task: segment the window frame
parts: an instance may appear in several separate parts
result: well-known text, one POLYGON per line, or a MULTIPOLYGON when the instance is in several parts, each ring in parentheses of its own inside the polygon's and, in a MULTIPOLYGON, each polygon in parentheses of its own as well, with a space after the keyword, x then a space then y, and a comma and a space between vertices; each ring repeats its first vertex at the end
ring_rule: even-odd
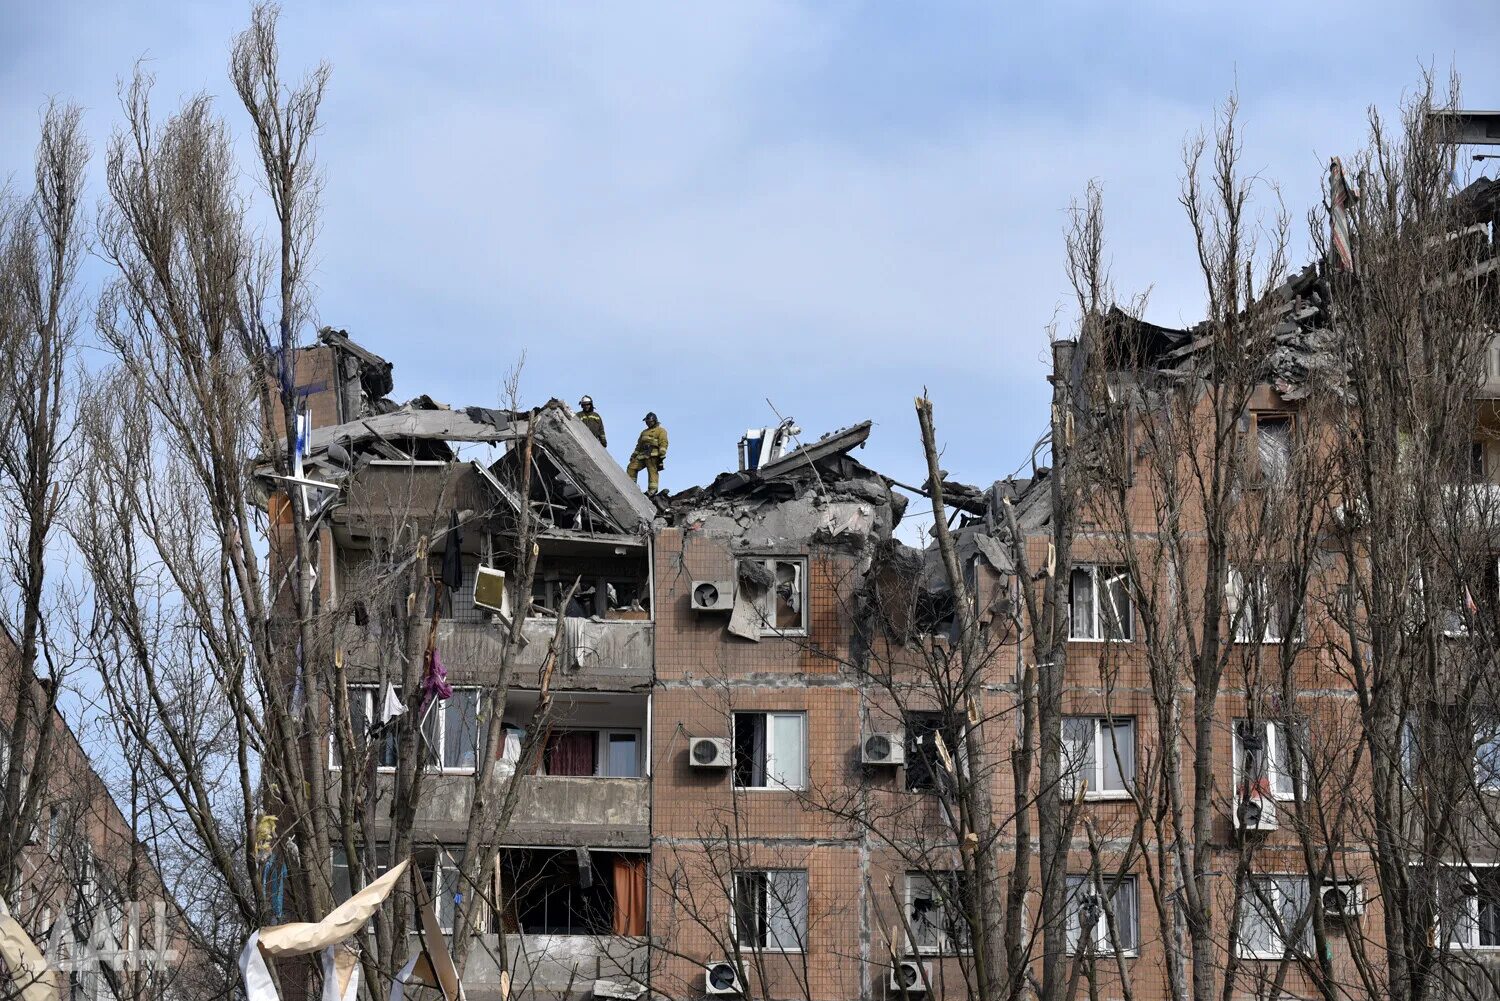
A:
MULTIPOLYGON (((1272 923, 1261 915, 1259 895, 1252 888, 1241 897, 1240 913, 1236 918, 1236 951, 1240 959, 1264 961, 1281 961, 1288 953, 1288 943, 1283 932, 1286 926, 1284 918, 1272 923), (1247 948, 1242 923, 1252 917, 1256 920, 1266 920, 1269 937, 1277 948, 1263 952, 1247 948)), ((1300 883, 1305 889, 1305 906, 1312 906, 1311 881, 1305 874, 1289 873, 1257 873, 1247 877, 1249 881, 1269 883, 1271 891, 1268 895, 1271 899, 1279 919, 1284 909, 1286 895, 1283 883, 1292 882, 1300 883)), ((1313 925, 1310 917, 1304 924, 1302 935, 1309 940, 1313 933, 1313 925)), ((1307 953, 1312 945, 1309 941, 1300 945, 1300 952, 1307 953)))
POLYGON ((923 794, 942 793, 942 788, 937 779, 942 766, 938 755, 934 752, 930 755, 920 744, 922 737, 943 737, 949 752, 956 760, 964 751, 964 722, 953 714, 938 710, 905 710, 902 719, 905 737, 906 760, 903 769, 902 785, 907 793, 923 794), (912 765, 915 760, 920 762, 928 777, 928 783, 913 786, 912 765), (947 746, 950 735, 952 746, 947 746))
POLYGON ((1253 413, 1253 429, 1255 452, 1255 466, 1258 485, 1262 487, 1284 485, 1292 479, 1293 454, 1296 448, 1298 427, 1297 416, 1294 411, 1270 409, 1253 413), (1262 428, 1267 423, 1282 425, 1286 428, 1286 468, 1274 474, 1267 469, 1264 454, 1262 428))
POLYGON ((1105 563, 1079 563, 1072 566, 1069 577, 1068 641, 1084 643, 1133 643, 1134 602, 1132 585, 1128 567, 1105 563), (1080 572, 1087 573, 1090 581, 1093 636, 1081 636, 1074 633, 1075 616, 1074 575, 1080 572), (1123 637, 1104 636, 1106 620, 1102 612, 1102 598, 1110 593, 1107 584, 1120 579, 1124 581, 1126 607, 1121 615, 1118 607, 1116 620, 1123 626, 1123 637))
POLYGON ((735 732, 739 716, 758 715, 765 717, 765 761, 763 765, 767 778, 764 785, 741 785, 738 780, 738 761, 733 765, 731 779, 732 789, 749 791, 792 792, 806 791, 809 783, 809 767, 808 754, 809 738, 808 714, 806 710, 731 710, 730 733, 732 755, 738 753, 735 732), (775 760, 774 741, 774 728, 770 721, 776 717, 796 717, 800 719, 800 744, 801 774, 797 785, 771 780, 771 764, 775 760))
MULTIPOLYGON (((1465 941, 1458 941, 1453 931, 1444 927, 1442 917, 1444 909, 1440 900, 1437 910, 1438 940, 1440 944, 1464 950, 1491 954, 1500 953, 1500 935, 1496 936, 1495 944, 1482 944, 1479 910, 1481 900, 1480 881, 1476 876, 1476 871, 1481 870, 1492 874, 1491 880, 1500 878, 1500 862, 1492 863, 1478 862, 1474 863, 1441 865, 1440 873, 1455 878, 1454 886, 1460 890, 1464 900, 1464 921, 1467 926, 1468 935, 1465 941)), ((1500 910, 1500 883, 1495 883, 1491 905, 1500 910)))
MULTIPOLYGON (((779 867, 734 870, 731 879, 730 910, 733 939, 738 948, 762 953, 796 955, 809 953, 808 924, 811 912, 809 874, 807 868, 779 867), (745 942, 740 925, 740 880, 745 877, 761 877, 766 895, 766 913, 760 916, 767 924, 766 942, 770 940, 769 927, 769 910, 772 904, 772 896, 768 878, 774 873, 789 873, 799 876, 802 890, 802 905, 800 928, 794 925, 793 929, 799 944, 794 947, 774 946, 761 942, 745 942)), ((785 902, 777 901, 786 913, 785 902)))
MULTIPOLYGON (((1259 721, 1264 733, 1265 746, 1263 752, 1266 765, 1266 778, 1273 800, 1280 802, 1296 802, 1296 792, 1292 772, 1283 773, 1279 767, 1276 752, 1283 739, 1288 746, 1288 760, 1297 771, 1305 790, 1307 780, 1305 763, 1295 743, 1290 737, 1290 730, 1299 722, 1264 718, 1259 721), (1285 792, 1278 791, 1278 779, 1285 779, 1288 787, 1285 792)), ((1241 745, 1240 726, 1252 722, 1248 717, 1235 717, 1231 727, 1231 750, 1233 770, 1233 785, 1237 801, 1244 777, 1243 770, 1244 751, 1241 745)))
MULTIPOLYGON (((1109 875, 1098 878, 1091 874, 1070 874, 1065 877, 1064 937, 1066 955, 1076 956, 1082 953, 1084 931, 1078 906, 1079 898, 1073 887, 1091 887, 1094 894, 1113 908, 1118 908, 1119 893, 1122 888, 1129 886, 1131 947, 1120 949, 1117 941, 1110 942, 1109 924, 1102 905, 1090 934, 1095 956, 1120 956, 1126 958, 1137 958, 1140 951, 1140 912, 1139 881, 1134 873, 1121 876, 1109 875), (1106 885, 1113 891, 1106 896, 1106 885)), ((1117 939, 1119 930, 1120 916, 1117 909, 1114 913, 1117 939)))
MULTIPOLYGON (((1064 765, 1066 761, 1067 736, 1066 729, 1068 720, 1087 720, 1092 722, 1093 765, 1084 801, 1130 800, 1134 797, 1130 786, 1135 783, 1137 739, 1135 716, 1110 716, 1086 714, 1065 714, 1059 724, 1062 731, 1064 765), (1128 723, 1130 734, 1130 776, 1121 776, 1127 787, 1116 789, 1104 789, 1103 780, 1106 769, 1106 753, 1114 761, 1114 749, 1119 743, 1114 740, 1106 741, 1104 734, 1106 727, 1112 729, 1128 723)), ((1063 778, 1076 793, 1076 780, 1072 776, 1073 769, 1067 769, 1063 778)))
POLYGON ((737 562, 749 561, 759 563, 777 577, 777 564, 785 563, 797 566, 800 625, 793 627, 780 627, 775 624, 777 586, 767 589, 763 597, 755 602, 759 622, 759 636, 802 637, 809 635, 809 617, 808 601, 810 592, 808 579, 809 561, 807 556, 801 554, 782 556, 742 556, 737 562))
MULTIPOLYGON (((586 732, 595 733, 595 772, 588 776, 553 776, 546 769, 546 757, 545 752, 538 764, 538 775, 545 777, 580 778, 644 778, 644 762, 643 758, 644 744, 643 732, 641 728, 601 725, 555 727, 552 734, 586 732), (615 735, 628 735, 634 739, 636 746, 635 774, 627 776, 607 775, 609 739, 615 735)), ((524 742, 524 729, 515 723, 502 723, 522 732, 524 742)))
MULTIPOLYGON (((935 905, 943 909, 945 918, 953 918, 956 910, 952 896, 962 892, 962 880, 965 874, 962 870, 949 869, 945 870, 909 870, 905 873, 902 902, 905 912, 906 925, 909 930, 916 930, 916 917, 913 910, 914 892, 914 880, 924 880, 933 892, 935 905), (939 882, 947 882, 948 899, 938 899, 939 882)), ((972 954, 972 944, 966 940, 961 942, 953 940, 952 931, 956 930, 967 938, 967 929, 959 921, 945 920, 944 926, 936 929, 941 941, 935 945, 922 944, 914 940, 911 934, 907 934, 908 955, 927 956, 958 956, 972 954)))
POLYGON ((1231 565, 1227 571, 1225 585, 1226 610, 1232 631, 1231 642, 1236 645, 1278 645, 1289 639, 1295 642, 1305 642, 1305 608, 1298 606, 1291 637, 1283 636, 1281 600, 1273 601, 1270 592, 1272 567, 1260 567, 1247 571, 1231 565), (1257 607, 1263 612, 1270 612, 1259 625, 1259 638, 1255 637, 1257 607), (1234 596, 1234 583, 1238 579, 1242 596, 1234 596))

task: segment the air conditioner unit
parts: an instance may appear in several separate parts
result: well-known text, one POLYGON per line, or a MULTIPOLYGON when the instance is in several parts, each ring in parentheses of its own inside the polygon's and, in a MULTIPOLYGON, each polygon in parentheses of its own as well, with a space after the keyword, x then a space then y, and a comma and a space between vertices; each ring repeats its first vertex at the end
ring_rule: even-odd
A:
POLYGON ((506 586, 506 575, 504 571, 488 567, 477 567, 474 589, 474 602, 475 606, 506 616, 510 616, 510 608, 506 586))
POLYGON ((691 595, 691 607, 693 611, 704 612, 731 611, 734 603, 735 585, 733 581, 694 580, 692 584, 691 595))
POLYGON ((1321 892, 1322 906, 1327 917, 1345 917, 1358 915, 1364 913, 1364 902, 1361 884, 1357 881, 1341 881, 1325 885, 1321 892))
POLYGON ((873 733, 866 736, 861 746, 861 759, 865 765, 892 766, 904 764, 905 741, 904 732, 891 732, 873 733))
POLYGON ((927 985, 932 979, 930 964, 904 959, 898 961, 891 971, 889 982, 890 989, 898 996, 920 995, 926 993, 927 985))
POLYGON ((1235 828, 1246 831, 1261 832, 1275 831, 1278 827, 1275 800, 1257 795, 1252 795, 1247 798, 1238 798, 1235 804, 1234 817, 1235 828))
POLYGON ((709 963, 705 970, 706 994, 711 995, 739 995, 743 993, 743 987, 737 969, 733 963, 726 961, 709 963))
POLYGON ((731 743, 728 737, 691 737, 689 747, 690 764, 695 768, 729 768, 733 762, 731 743))

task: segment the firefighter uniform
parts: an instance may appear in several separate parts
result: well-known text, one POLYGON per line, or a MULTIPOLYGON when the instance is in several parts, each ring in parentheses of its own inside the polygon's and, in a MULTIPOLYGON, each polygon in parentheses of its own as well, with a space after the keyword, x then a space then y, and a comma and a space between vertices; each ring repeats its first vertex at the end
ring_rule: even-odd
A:
POLYGON ((642 469, 646 470, 648 475, 648 493, 655 494, 659 489, 659 471, 663 466, 668 447, 668 437, 666 429, 659 424, 654 413, 648 413, 645 419, 646 427, 641 433, 625 470, 634 482, 642 469))

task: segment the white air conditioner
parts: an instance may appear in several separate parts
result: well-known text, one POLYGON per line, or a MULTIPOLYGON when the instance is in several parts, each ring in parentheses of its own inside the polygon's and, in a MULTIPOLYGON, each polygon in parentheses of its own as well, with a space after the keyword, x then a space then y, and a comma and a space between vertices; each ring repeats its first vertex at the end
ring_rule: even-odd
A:
POLYGON ((1275 800, 1263 796, 1252 795, 1247 798, 1237 798, 1234 811, 1234 823, 1236 828, 1247 831, 1260 832, 1275 831, 1278 827, 1275 800))
POLYGON ((1364 902, 1361 884, 1357 881, 1339 881, 1324 886, 1321 892, 1321 897, 1324 913, 1329 917, 1339 918, 1358 915, 1364 913, 1364 902))
POLYGON ((925 994, 928 983, 932 980, 930 964, 904 959, 898 961, 891 971, 889 982, 890 989, 898 997, 925 994))
POLYGON ((734 964, 727 961, 709 963, 705 970, 706 994, 711 995, 739 995, 743 993, 743 987, 738 973, 734 964))
POLYGON ((691 737, 689 743, 689 755, 691 767, 720 769, 730 767, 733 762, 731 743, 728 737, 691 737))
POLYGON ((691 609, 696 612, 732 611, 734 605, 735 585, 733 581, 694 580, 691 586, 691 609))
POLYGON ((861 759, 865 765, 892 766, 904 764, 905 741, 904 732, 889 732, 873 733, 866 736, 861 746, 861 759))

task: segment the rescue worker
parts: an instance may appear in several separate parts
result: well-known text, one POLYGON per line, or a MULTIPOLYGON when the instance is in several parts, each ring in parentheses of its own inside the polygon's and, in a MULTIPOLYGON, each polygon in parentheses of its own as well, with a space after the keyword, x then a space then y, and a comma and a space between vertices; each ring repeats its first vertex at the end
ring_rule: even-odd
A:
POLYGON ((592 398, 586 395, 579 400, 580 411, 578 417, 595 436, 602 445, 607 446, 607 442, 604 424, 602 417, 594 408, 592 398))
POLYGON ((648 494, 659 493, 659 471, 663 466, 668 447, 668 437, 666 429, 660 425, 655 412, 648 412, 643 419, 647 427, 640 434, 626 470, 634 482, 643 468, 648 472, 648 494))

